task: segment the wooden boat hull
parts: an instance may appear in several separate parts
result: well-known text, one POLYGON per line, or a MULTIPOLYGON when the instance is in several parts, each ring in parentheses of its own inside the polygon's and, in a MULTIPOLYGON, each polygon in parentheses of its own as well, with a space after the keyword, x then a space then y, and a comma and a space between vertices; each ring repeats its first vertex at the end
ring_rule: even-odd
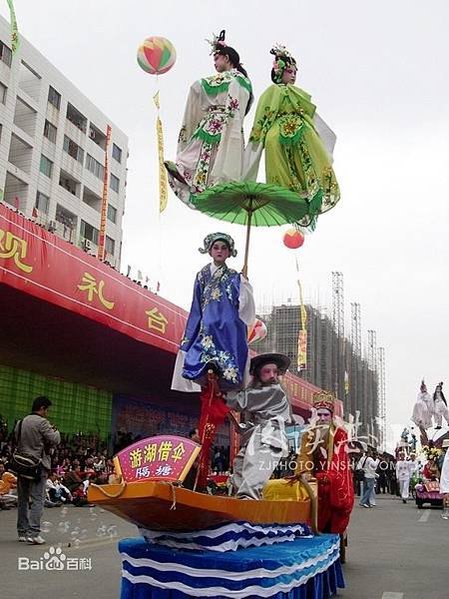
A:
POLYGON ((101 485, 90 485, 88 493, 89 502, 94 503, 124 519, 139 526, 154 530, 189 531, 203 530, 214 526, 242 520, 255 524, 290 524, 302 522, 314 523, 311 498, 300 500, 245 500, 229 497, 208 495, 196 492, 164 482, 145 481, 125 484, 101 485))

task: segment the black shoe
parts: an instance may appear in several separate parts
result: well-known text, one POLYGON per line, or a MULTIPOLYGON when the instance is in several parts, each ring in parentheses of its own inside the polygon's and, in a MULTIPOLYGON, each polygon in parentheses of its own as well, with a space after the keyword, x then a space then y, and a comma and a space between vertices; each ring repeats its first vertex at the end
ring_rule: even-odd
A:
POLYGON ((406 499, 402 499, 402 501, 405 505, 407 502, 407 500, 406 499))

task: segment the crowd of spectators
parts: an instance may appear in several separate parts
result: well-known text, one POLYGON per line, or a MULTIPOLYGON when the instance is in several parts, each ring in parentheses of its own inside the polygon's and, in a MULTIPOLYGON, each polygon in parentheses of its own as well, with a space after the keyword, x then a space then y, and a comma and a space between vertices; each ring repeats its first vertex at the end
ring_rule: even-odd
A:
MULTIPOLYGON (((52 468, 47 483, 45 506, 52 507, 70 503, 76 506, 88 505, 87 490, 90 483, 103 484, 116 481, 111 454, 108 450, 106 442, 96 434, 83 435, 82 433, 73 435, 61 435, 61 443, 51 454, 52 468)), ((17 505, 17 500, 15 492, 16 478, 9 470, 9 464, 13 450, 13 439, 12 431, 8 431, 7 425, 0 415, 0 509, 8 509, 17 505)), ((132 435, 125 433, 121 433, 121 437, 116 439, 115 448, 119 445, 125 446, 134 441, 132 435)))

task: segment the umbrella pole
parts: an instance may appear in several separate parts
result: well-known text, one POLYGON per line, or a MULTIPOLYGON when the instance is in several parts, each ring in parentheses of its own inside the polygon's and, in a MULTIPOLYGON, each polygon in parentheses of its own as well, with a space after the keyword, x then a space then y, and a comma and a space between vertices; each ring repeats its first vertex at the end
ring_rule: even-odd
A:
POLYGON ((248 270, 249 248, 250 240, 251 226, 253 210, 252 209, 252 200, 250 200, 250 205, 248 211, 247 209, 248 214, 247 231, 246 238, 245 251, 244 264, 242 272, 246 279, 248 276, 248 270))

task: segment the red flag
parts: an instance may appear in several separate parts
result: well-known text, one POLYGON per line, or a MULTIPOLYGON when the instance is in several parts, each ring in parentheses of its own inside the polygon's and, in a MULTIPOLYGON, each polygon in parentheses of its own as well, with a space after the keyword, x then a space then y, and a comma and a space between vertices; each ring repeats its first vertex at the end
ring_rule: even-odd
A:
POLYGON ((20 209, 20 201, 18 197, 19 196, 15 196, 14 201, 14 205, 17 211, 18 210, 20 209))
POLYGON ((34 205, 32 212, 32 217, 36 219, 37 219, 39 214, 38 215, 38 211, 36 207, 34 205))

